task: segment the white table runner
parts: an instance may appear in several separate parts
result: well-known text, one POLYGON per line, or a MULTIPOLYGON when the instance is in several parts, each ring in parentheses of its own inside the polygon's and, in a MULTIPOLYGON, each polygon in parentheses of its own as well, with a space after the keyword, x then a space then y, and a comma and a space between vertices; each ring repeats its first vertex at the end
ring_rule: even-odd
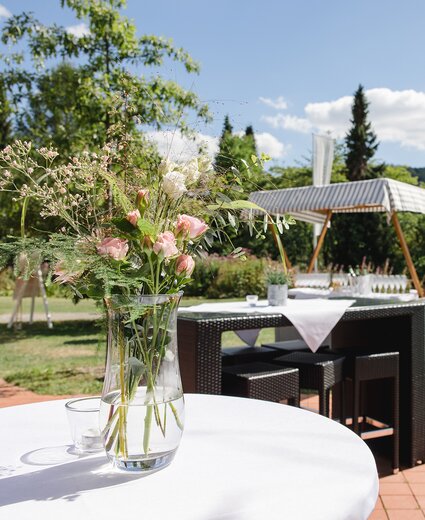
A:
MULTIPOLYGON (((355 300, 329 300, 316 298, 311 300, 288 300, 287 306, 269 306, 266 300, 259 301, 255 307, 251 307, 245 302, 206 303, 194 306, 181 308, 182 311, 197 312, 213 312, 250 313, 281 314, 289 320, 297 330, 310 349, 315 353, 321 344, 344 314, 347 308, 353 304, 355 300)), ((243 341, 252 346, 254 345, 260 330, 243 330, 241 331, 235 331, 243 341)))

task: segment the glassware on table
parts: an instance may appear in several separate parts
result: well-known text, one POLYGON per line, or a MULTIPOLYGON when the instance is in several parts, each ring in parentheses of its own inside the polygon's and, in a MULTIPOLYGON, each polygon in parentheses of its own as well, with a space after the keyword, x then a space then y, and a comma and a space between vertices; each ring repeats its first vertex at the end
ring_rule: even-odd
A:
POLYGON ((248 304, 252 307, 255 307, 258 301, 258 295, 246 295, 246 300, 248 304))
POLYGON ((85 397, 71 400, 65 404, 72 438, 75 449, 81 453, 89 453, 103 450, 103 445, 99 425, 100 397, 85 397))

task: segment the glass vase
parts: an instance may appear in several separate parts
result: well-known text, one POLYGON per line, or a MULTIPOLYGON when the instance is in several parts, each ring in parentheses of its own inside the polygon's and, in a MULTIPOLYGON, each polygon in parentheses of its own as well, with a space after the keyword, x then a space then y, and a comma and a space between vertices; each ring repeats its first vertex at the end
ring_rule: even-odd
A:
POLYGON ((114 296, 106 301, 108 329, 107 334, 107 363, 100 410, 100 425, 103 441, 107 456, 114 466, 120 469, 141 472, 157 470, 167 466, 172 460, 179 445, 183 430, 184 418, 184 400, 178 361, 177 340, 177 311, 181 294, 152 295, 132 297, 114 296))

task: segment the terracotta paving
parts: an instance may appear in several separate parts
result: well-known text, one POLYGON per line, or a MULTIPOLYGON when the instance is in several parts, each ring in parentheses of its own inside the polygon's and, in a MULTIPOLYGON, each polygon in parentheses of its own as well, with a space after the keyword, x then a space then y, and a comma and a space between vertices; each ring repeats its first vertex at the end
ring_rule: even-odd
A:
MULTIPOLYGON (((377 463, 380 474, 385 475, 380 477, 380 494, 375 509, 368 520, 425 520, 425 464, 413 468, 401 470, 397 475, 389 474, 388 461, 382 461, 378 460, 377 463)), ((0 408, 8 406, 72 397, 74 396, 60 396, 38 395, 32 392, 7 383, 0 378, 0 408)), ((302 396, 302 406, 308 408, 317 409, 317 397, 302 396)))
POLYGON ((0 408, 10 406, 53 400, 56 400, 73 397, 75 396, 65 395, 56 396, 50 395, 39 395, 33 392, 10 384, 1 379, 0 380, 0 408))

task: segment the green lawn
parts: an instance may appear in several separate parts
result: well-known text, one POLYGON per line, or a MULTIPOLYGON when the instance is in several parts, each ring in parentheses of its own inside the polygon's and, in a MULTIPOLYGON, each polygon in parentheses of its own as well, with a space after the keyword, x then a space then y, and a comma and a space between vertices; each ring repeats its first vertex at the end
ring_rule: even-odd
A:
MULTIPOLYGON (((66 312, 79 313, 96 312, 96 304, 91 300, 83 300, 75 305, 70 299, 62 298, 49 298, 48 301, 50 311, 57 312, 66 312)), ((0 314, 5 314, 10 315, 13 308, 14 302, 11 296, 7 297, 0 297, 0 314)), ((44 313, 43 303, 41 298, 36 298, 35 313, 44 313)), ((23 313, 29 313, 31 300, 28 298, 23 299, 23 313)))
MULTIPOLYGON (((6 324, 0 324, 0 376, 9 382, 26 388, 40 394, 63 395, 68 394, 95 394, 101 392, 105 355, 105 337, 100 323, 92 321, 64 321, 54 323, 53 329, 49 330, 45 323, 40 322, 32 325, 24 324, 21 330, 7 329, 6 324)), ((61 298, 49 298, 49 307, 54 312, 96 312, 96 305, 89 300, 80 302, 76 307, 71 301, 61 298)), ((226 332, 223 336, 223 347, 243 344, 241 340, 232 332, 226 332)), ((12 302, 11 298, 0 297, 0 314, 10 314, 12 302)), ((261 333, 257 344, 272 340, 274 336, 273 329, 265 329, 261 333)), ((188 298, 183 301, 182 305, 193 305, 203 300, 196 298, 188 298)), ((39 312, 43 312, 40 298, 37 303, 39 312)))

